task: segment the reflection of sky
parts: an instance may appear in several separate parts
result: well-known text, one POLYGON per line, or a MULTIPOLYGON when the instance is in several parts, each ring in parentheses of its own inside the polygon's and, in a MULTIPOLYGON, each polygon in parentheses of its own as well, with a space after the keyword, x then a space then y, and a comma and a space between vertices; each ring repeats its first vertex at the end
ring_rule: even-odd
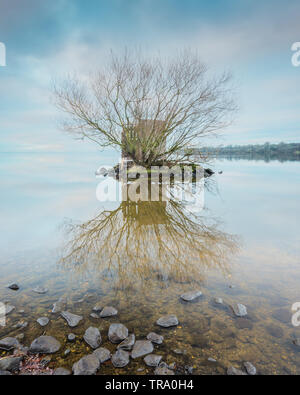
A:
POLYGON ((229 227, 230 232, 241 234, 245 240, 247 246, 257 248, 265 246, 266 250, 273 247, 282 248, 287 248, 294 253, 298 251, 300 239, 299 226, 300 215, 299 208, 300 184, 300 162, 289 162, 281 163, 274 161, 268 163, 252 161, 227 161, 216 162, 216 166, 224 171, 223 175, 218 175, 218 184, 220 196, 213 197, 206 195, 206 201, 209 207, 221 215, 229 227))
POLYGON ((193 0, 113 0, 89 1, 88 7, 83 1, 56 0, 49 2, 12 0, 0 3, 0 38, 7 46, 7 67, 0 67, 0 151, 95 151, 95 146, 74 141, 57 130, 57 114, 50 102, 49 91, 51 79, 74 70, 86 73, 103 62, 110 47, 118 52, 125 47, 139 47, 148 52, 174 53, 178 48, 187 47, 198 50, 203 59, 216 70, 232 69, 237 87, 240 110, 234 125, 228 129, 224 142, 240 143, 289 140, 297 141, 299 137, 299 93, 300 69, 291 66, 291 44, 299 40, 299 22, 300 6, 298 0, 249 1, 219 0, 214 2, 193 0))

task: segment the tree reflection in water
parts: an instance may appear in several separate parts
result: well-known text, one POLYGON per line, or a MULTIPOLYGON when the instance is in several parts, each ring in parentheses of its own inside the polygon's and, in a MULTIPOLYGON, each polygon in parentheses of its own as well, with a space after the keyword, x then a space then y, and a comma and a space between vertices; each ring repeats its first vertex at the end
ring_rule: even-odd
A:
POLYGON ((161 278, 177 282, 202 282, 208 269, 217 269, 225 274, 229 273, 229 259, 238 250, 237 238, 220 230, 220 224, 217 220, 210 218, 202 212, 197 214, 189 211, 188 207, 185 203, 171 198, 169 201, 122 201, 117 209, 110 211, 103 211, 85 223, 77 224, 70 222, 65 224, 69 239, 65 246, 61 263, 65 269, 69 269, 77 273, 94 272, 111 279, 116 287, 123 289, 132 286, 142 286, 146 280, 161 278))

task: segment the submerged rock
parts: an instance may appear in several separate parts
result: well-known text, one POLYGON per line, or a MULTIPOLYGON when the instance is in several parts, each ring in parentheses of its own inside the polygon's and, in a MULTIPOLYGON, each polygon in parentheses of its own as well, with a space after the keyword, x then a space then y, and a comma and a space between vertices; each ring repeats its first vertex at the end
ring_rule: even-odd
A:
POLYGON ((96 313, 92 313, 91 312, 90 317, 94 319, 98 319, 101 317, 96 313))
POLYGON ((109 328, 108 335, 109 340, 113 343, 119 343, 128 337, 128 329, 122 324, 111 324, 109 328))
POLYGON ((245 306, 242 304, 235 304, 231 306, 232 309, 234 313, 237 317, 243 317, 247 316, 247 310, 246 306, 245 306))
POLYGON ((99 359, 100 363, 103 363, 111 359, 111 352, 107 349, 102 347, 97 349, 93 352, 93 356, 94 355, 99 359))
POLYGON ((58 368, 54 370, 53 375, 60 376, 72 375, 71 374, 71 373, 68 369, 62 368, 58 368))
POLYGON ((129 354, 128 352, 121 349, 119 349, 112 355, 111 359, 114 366, 119 368, 124 367, 129 364, 129 354))
POLYGON ((35 287, 33 290, 33 292, 37 293, 38 294, 46 294, 48 291, 48 289, 38 286, 39 287, 35 287))
POLYGON ((148 354, 152 353, 154 348, 152 342, 148 340, 138 340, 134 345, 131 355, 131 356, 133 359, 141 357, 148 354))
POLYGON ((180 296, 181 299, 187 302, 190 302, 195 300, 202 296, 202 292, 200 291, 192 291, 185 293, 180 296))
POLYGON ((98 328, 93 327, 89 327, 85 332, 85 333, 83 337, 85 341, 91 348, 96 349, 101 345, 102 340, 100 332, 98 328))
POLYGON ((54 338, 50 336, 41 336, 33 341, 31 344, 29 351, 32 353, 52 354, 57 352, 61 348, 61 344, 54 338))
POLYGON ((67 338, 69 342, 74 342, 76 338, 76 335, 72 333, 68 334, 67 338))
POLYGON ((39 324, 39 325, 43 327, 48 325, 49 321, 50 320, 46 317, 40 317, 42 318, 38 318, 37 321, 39 324))
POLYGON ((256 375, 257 371, 255 367, 252 363, 248 362, 244 362, 244 366, 249 376, 250 375, 256 375))
POLYGON ((232 367, 228 368, 227 373, 227 375, 231 376, 232 375, 240 376, 244 376, 247 374, 245 373, 244 372, 240 370, 235 368, 236 367, 230 366, 232 367))
POLYGON ((167 364, 162 363, 155 369, 154 374, 157 375, 175 375, 174 371, 168 368, 169 367, 165 365, 167 364))
POLYGON ((8 288, 15 291, 19 290, 19 285, 15 283, 11 283, 13 284, 10 284, 6 287, 8 288))
POLYGON ((0 349, 7 351, 13 350, 13 349, 17 348, 17 349, 21 347, 21 345, 17 339, 16 338, 8 337, 7 338, 1 339, 0 342, 0 349))
POLYGON ((52 313, 55 314, 60 312, 64 309, 66 302, 65 298, 61 297, 57 302, 53 304, 53 306, 52 313))
POLYGON ((169 316, 164 316, 158 319, 156 323, 160 326, 163 327, 168 327, 177 326, 179 322, 178 321, 177 317, 174 315, 167 315, 169 316))
POLYGON ((15 372, 19 370, 19 367, 23 357, 14 357, 8 356, 10 357, 7 357, 0 359, 0 370, 5 371, 15 372))
POLYGON ((164 337, 160 335, 153 332, 152 332, 147 335, 147 339, 151 341, 151 342, 159 345, 163 343, 164 337))
POLYGON ((98 358, 94 355, 92 354, 82 357, 79 361, 74 364, 72 368, 74 376, 75 375, 95 375, 100 367, 100 362, 98 358))
POLYGON ((118 309, 117 311, 114 307, 108 306, 106 307, 104 307, 100 314, 100 317, 103 318, 114 316, 118 314, 118 309))
POLYGON ((63 311, 61 314, 61 315, 67 322, 70 327, 76 327, 83 318, 82 316, 76 315, 71 313, 67 311, 63 311))
POLYGON ((161 355, 149 354, 151 355, 147 355, 144 359, 144 363, 145 362, 147 366, 154 367, 158 367, 162 359, 162 357, 161 355))
POLYGON ((134 334, 130 334, 128 337, 117 346, 117 349, 122 349, 127 351, 131 351, 135 343, 135 336, 134 334))

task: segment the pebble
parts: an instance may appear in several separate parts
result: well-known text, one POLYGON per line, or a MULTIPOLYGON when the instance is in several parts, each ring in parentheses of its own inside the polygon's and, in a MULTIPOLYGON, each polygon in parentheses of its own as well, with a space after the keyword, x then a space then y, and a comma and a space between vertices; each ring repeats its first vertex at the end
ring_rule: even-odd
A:
POLYGON ((111 359, 114 366, 119 368, 124 367, 129 364, 129 354, 128 352, 121 349, 119 349, 112 355, 111 359))
POLYGON ((83 357, 77 362, 73 365, 72 370, 74 375, 95 375, 100 367, 100 362, 96 356, 92 354, 83 357))
POLYGON ((106 307, 104 307, 100 314, 100 317, 103 318, 114 316, 118 314, 118 309, 117 311, 114 307, 108 306, 106 307))
POLYGON ((245 306, 242 304, 235 304, 231 306, 234 313, 237 317, 243 317, 247 316, 247 310, 246 306, 245 306))
POLYGON ((76 327, 83 318, 82 316, 76 315, 71 313, 67 311, 63 311, 62 313, 61 311, 61 316, 65 319, 70 327, 76 327))
POLYGON ((67 338, 69 342, 74 342, 76 338, 76 335, 72 333, 69 333, 67 338))
POLYGON ((122 349, 127 351, 131 351, 135 343, 135 336, 134 334, 130 334, 128 337, 117 346, 117 349, 122 349))
POLYGON ((8 288, 15 291, 19 290, 19 288, 18 284, 14 283, 10 284, 6 287, 8 288))
POLYGON ((163 343, 164 337, 160 335, 153 332, 152 332, 147 335, 147 339, 151 341, 151 342, 159 345, 163 343))
POLYGON ((94 351, 93 354, 94 355, 99 359, 100 363, 103 363, 111 359, 111 353, 108 349, 101 347, 103 348, 99 348, 94 351))
POLYGON ((30 349, 29 349, 31 353, 35 353, 50 354, 56 353, 61 347, 60 343, 54 338, 50 336, 41 336, 33 341, 31 344, 30 349))
POLYGON ((156 323, 160 326, 163 327, 168 327, 177 326, 179 322, 178 321, 177 317, 174 315, 167 315, 169 316, 164 316, 158 319, 156 323))
POLYGON ((195 300, 202 296, 202 292, 198 290, 199 291, 192 291, 185 293, 180 296, 181 299, 187 302, 190 302, 195 300))
POLYGON ((19 342, 16 338, 8 337, 5 338, 0 340, 0 349, 7 351, 8 351, 12 350, 16 348, 20 348, 21 346, 19 342))
POLYGON ((138 340, 134 345, 131 355, 132 358, 134 359, 152 353, 154 349, 152 342, 148 340, 138 340))
POLYGON ((108 335, 109 340, 113 343, 119 343, 128 337, 128 329, 122 324, 111 324, 109 328, 108 335))
POLYGON ((98 328, 93 327, 89 327, 85 332, 85 333, 83 337, 85 341, 91 348, 96 349, 101 345, 102 340, 100 332, 98 328))
POLYGON ((249 376, 250 375, 256 375, 257 371, 255 367, 252 363, 248 362, 244 362, 244 366, 249 376))

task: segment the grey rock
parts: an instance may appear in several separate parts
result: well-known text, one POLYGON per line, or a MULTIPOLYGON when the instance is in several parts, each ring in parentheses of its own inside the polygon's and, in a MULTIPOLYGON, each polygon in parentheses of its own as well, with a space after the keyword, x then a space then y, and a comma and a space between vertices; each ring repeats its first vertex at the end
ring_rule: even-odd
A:
POLYGON ((122 349, 127 351, 131 351, 134 345, 135 341, 135 336, 134 334, 130 334, 128 337, 117 346, 117 349, 122 349))
POLYGON ((108 306, 106 307, 104 307, 100 314, 100 317, 103 318, 114 316, 118 314, 118 312, 114 307, 108 306))
POLYGON ((8 288, 15 291, 19 290, 19 288, 18 284, 14 283, 10 284, 6 287, 8 288))
POLYGON ((85 341, 91 348, 96 349, 101 345, 102 340, 100 332, 98 328, 93 327, 89 327, 85 332, 85 333, 83 337, 85 341))
POLYGON ((134 359, 152 353, 154 348, 152 342, 148 340, 138 340, 134 345, 131 355, 132 358, 134 359))
POLYGON ((1 339, 0 342, 0 349, 7 351, 13 350, 13 349, 17 348, 17 349, 21 347, 20 343, 19 342, 16 338, 8 337, 7 338, 1 339))
POLYGON ((48 325, 49 321, 50 320, 46 317, 41 317, 37 319, 38 324, 43 327, 48 325))
POLYGON ((164 316, 158 319, 156 323, 160 326, 163 327, 168 327, 177 326, 179 322, 178 321, 177 317, 174 315, 167 315, 169 316, 164 316))
POLYGON ((109 340, 113 343, 119 343, 128 337, 128 329, 122 324, 111 324, 109 328, 108 335, 109 340))
POLYGON ((72 373, 68 370, 64 368, 58 368, 54 370, 53 375, 60 376, 72 375, 70 374, 72 373))
POLYGON ((39 287, 35 287, 33 290, 33 292, 37 293, 38 294, 46 294, 48 291, 48 289, 38 286, 39 287))
POLYGON ((192 291, 185 293, 180 296, 181 299, 187 302, 189 302, 193 301, 202 296, 202 292, 200 291, 192 291))
POLYGON ((101 347, 97 349, 93 352, 93 356, 94 355, 99 359, 100 363, 103 363, 111 359, 111 353, 108 349, 101 347))
POLYGON ((236 376, 243 376, 247 374, 242 371, 233 367, 232 365, 227 371, 227 375, 231 376, 235 375, 236 376))
POLYGON ((21 357, 14 357, 8 356, 10 357, 7 357, 0 359, 0 370, 5 371, 15 372, 19 370, 20 362, 21 362, 23 358, 21 357))
POLYGON ((153 354, 149 354, 151 355, 147 355, 144 359, 144 363, 145 362, 147 366, 154 367, 158 367, 162 359, 162 356, 153 354))
POLYGON ((31 344, 29 351, 32 353, 52 354, 58 352, 61 346, 59 342, 54 338, 50 336, 41 336, 33 341, 31 344))
POLYGON ((244 362, 244 366, 249 376, 250 375, 256 375, 257 371, 255 367, 252 363, 248 362, 244 362))
POLYGON ((95 375, 100 367, 100 362, 98 358, 94 355, 92 354, 84 357, 74 364, 72 368, 74 376, 75 375, 95 375))
POLYGON ((138 371, 136 372, 142 372, 146 369, 142 368, 140 368, 136 370, 138 371))
POLYGON ((247 308, 242 304, 235 304, 231 306, 234 313, 237 317, 243 317, 247 316, 247 308))
POLYGON ((103 304, 100 302, 99 302, 93 307, 93 311, 97 313, 100 313, 103 308, 103 304))
POLYGON ((62 313, 61 311, 61 316, 65 319, 70 327, 76 327, 83 318, 82 316, 76 315, 71 313, 67 311, 63 311, 62 313))
POLYGON ((71 352, 71 350, 70 349, 66 349, 64 353, 64 355, 65 357, 69 355, 71 352))
POLYGON ((151 341, 153 343, 158 344, 162 344, 164 339, 164 337, 160 335, 153 332, 152 332, 147 335, 147 339, 151 341))
POLYGON ((119 349, 112 355, 111 359, 114 366, 119 368, 124 367, 129 364, 129 353, 124 350, 120 349, 119 349))
POLYGON ((76 338, 76 335, 72 333, 68 334, 67 338, 69 342, 74 342, 76 338))

